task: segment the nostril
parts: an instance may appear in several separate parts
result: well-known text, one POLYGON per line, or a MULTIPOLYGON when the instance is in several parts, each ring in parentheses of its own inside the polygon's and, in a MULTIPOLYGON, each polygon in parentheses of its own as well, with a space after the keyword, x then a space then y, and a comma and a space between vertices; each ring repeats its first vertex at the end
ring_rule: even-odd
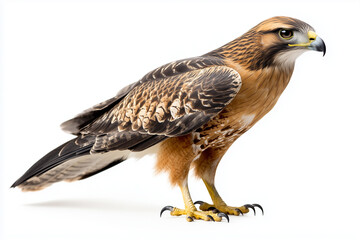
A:
POLYGON ((310 41, 314 41, 316 39, 314 38, 309 38, 310 41))

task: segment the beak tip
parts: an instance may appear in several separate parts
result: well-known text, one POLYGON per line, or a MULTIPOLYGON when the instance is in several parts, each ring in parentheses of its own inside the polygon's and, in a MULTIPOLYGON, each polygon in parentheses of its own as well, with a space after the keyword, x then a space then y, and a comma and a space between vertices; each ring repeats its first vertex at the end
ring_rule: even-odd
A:
POLYGON ((323 56, 325 56, 326 52, 326 47, 325 43, 322 39, 318 37, 312 44, 310 49, 321 52, 323 52, 323 56))

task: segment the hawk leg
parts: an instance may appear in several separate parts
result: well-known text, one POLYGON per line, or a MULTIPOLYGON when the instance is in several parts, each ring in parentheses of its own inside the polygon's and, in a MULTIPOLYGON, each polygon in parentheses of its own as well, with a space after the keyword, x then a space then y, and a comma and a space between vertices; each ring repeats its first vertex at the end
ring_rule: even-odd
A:
POLYGON ((253 210, 255 215, 256 215, 255 207, 258 207, 262 212, 263 215, 264 213, 263 208, 258 204, 246 204, 240 207, 232 207, 227 205, 222 199, 216 189, 214 184, 210 183, 203 179, 204 182, 214 204, 210 204, 200 201, 195 202, 195 204, 200 204, 199 209, 203 211, 207 211, 211 210, 215 211, 217 210, 220 212, 232 215, 236 215, 237 216, 241 214, 242 215, 248 213, 250 208, 253 210))
POLYGON ((169 206, 164 207, 161 211, 160 214, 160 218, 164 211, 169 210, 171 215, 174 216, 179 216, 183 215, 187 216, 186 219, 189 223, 190 222, 194 221, 194 219, 198 219, 208 221, 215 221, 220 222, 224 216, 229 222, 229 220, 228 216, 225 213, 213 211, 201 211, 197 210, 191 198, 187 183, 183 186, 180 186, 185 206, 185 209, 180 209, 175 207, 169 206))

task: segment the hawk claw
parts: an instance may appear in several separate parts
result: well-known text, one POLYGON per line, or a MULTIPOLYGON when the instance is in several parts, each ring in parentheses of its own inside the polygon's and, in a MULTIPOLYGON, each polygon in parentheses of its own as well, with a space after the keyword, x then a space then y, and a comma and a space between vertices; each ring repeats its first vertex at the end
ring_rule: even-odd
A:
POLYGON ((227 219, 227 220, 229 224, 229 218, 227 214, 225 213, 220 212, 217 214, 219 217, 223 217, 227 219))
POLYGON ((244 215, 242 211, 238 208, 235 208, 235 212, 236 210, 239 214, 240 216, 240 214, 243 215, 244 215))
POLYGON ((256 213, 254 206, 250 204, 246 204, 243 206, 247 208, 247 209, 251 208, 253 210, 254 214, 255 217, 256 213))
POLYGON ((264 215, 264 211, 261 205, 257 204, 252 204, 252 206, 257 207, 262 211, 262 215, 264 215))
POLYGON ((211 221, 215 221, 213 217, 211 215, 207 215, 207 216, 211 221))
POLYGON ((197 201, 193 203, 195 204, 193 205, 199 204, 200 205, 204 203, 203 201, 197 201))
POLYGON ((167 210, 171 212, 174 210, 174 207, 170 206, 166 206, 163 208, 162 209, 160 213, 160 217, 161 217, 163 212, 167 210))
POLYGON ((255 207, 257 207, 262 211, 262 215, 264 215, 264 211, 261 205, 257 204, 246 204, 243 206, 249 209, 250 208, 254 211, 254 215, 256 215, 255 207))
POLYGON ((212 211, 214 213, 220 213, 220 211, 214 207, 211 207, 206 210, 208 211, 212 211))

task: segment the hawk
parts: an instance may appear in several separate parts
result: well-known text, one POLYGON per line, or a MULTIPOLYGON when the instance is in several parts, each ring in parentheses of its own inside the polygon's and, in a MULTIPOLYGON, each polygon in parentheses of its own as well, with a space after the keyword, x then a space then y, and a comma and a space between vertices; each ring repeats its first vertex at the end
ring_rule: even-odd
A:
POLYGON ((217 167, 223 156, 235 140, 243 134, 272 109, 289 82, 293 71, 296 58, 301 54, 309 50, 321 51, 325 56, 326 48, 324 42, 307 23, 290 17, 274 17, 260 23, 238 38, 215 50, 201 56, 175 61, 164 65, 150 72, 138 81, 122 89, 116 96, 96 105, 62 124, 62 129, 77 136, 47 154, 37 162, 11 186, 27 191, 40 190, 56 182, 81 180, 92 176, 124 161, 134 153, 150 149, 157 152, 156 170, 168 172, 171 184, 181 187, 185 209, 166 206, 160 213, 168 209, 173 216, 185 215, 188 222, 196 219, 220 221, 230 215, 244 214, 257 207, 264 211, 259 204, 248 204, 238 207, 229 206, 223 201, 215 187, 214 180, 217 167), (188 174, 190 169, 194 170, 195 175, 202 179, 212 199, 212 205, 201 201, 193 203, 188 188, 188 174), (199 211, 194 204, 200 204, 199 211))

